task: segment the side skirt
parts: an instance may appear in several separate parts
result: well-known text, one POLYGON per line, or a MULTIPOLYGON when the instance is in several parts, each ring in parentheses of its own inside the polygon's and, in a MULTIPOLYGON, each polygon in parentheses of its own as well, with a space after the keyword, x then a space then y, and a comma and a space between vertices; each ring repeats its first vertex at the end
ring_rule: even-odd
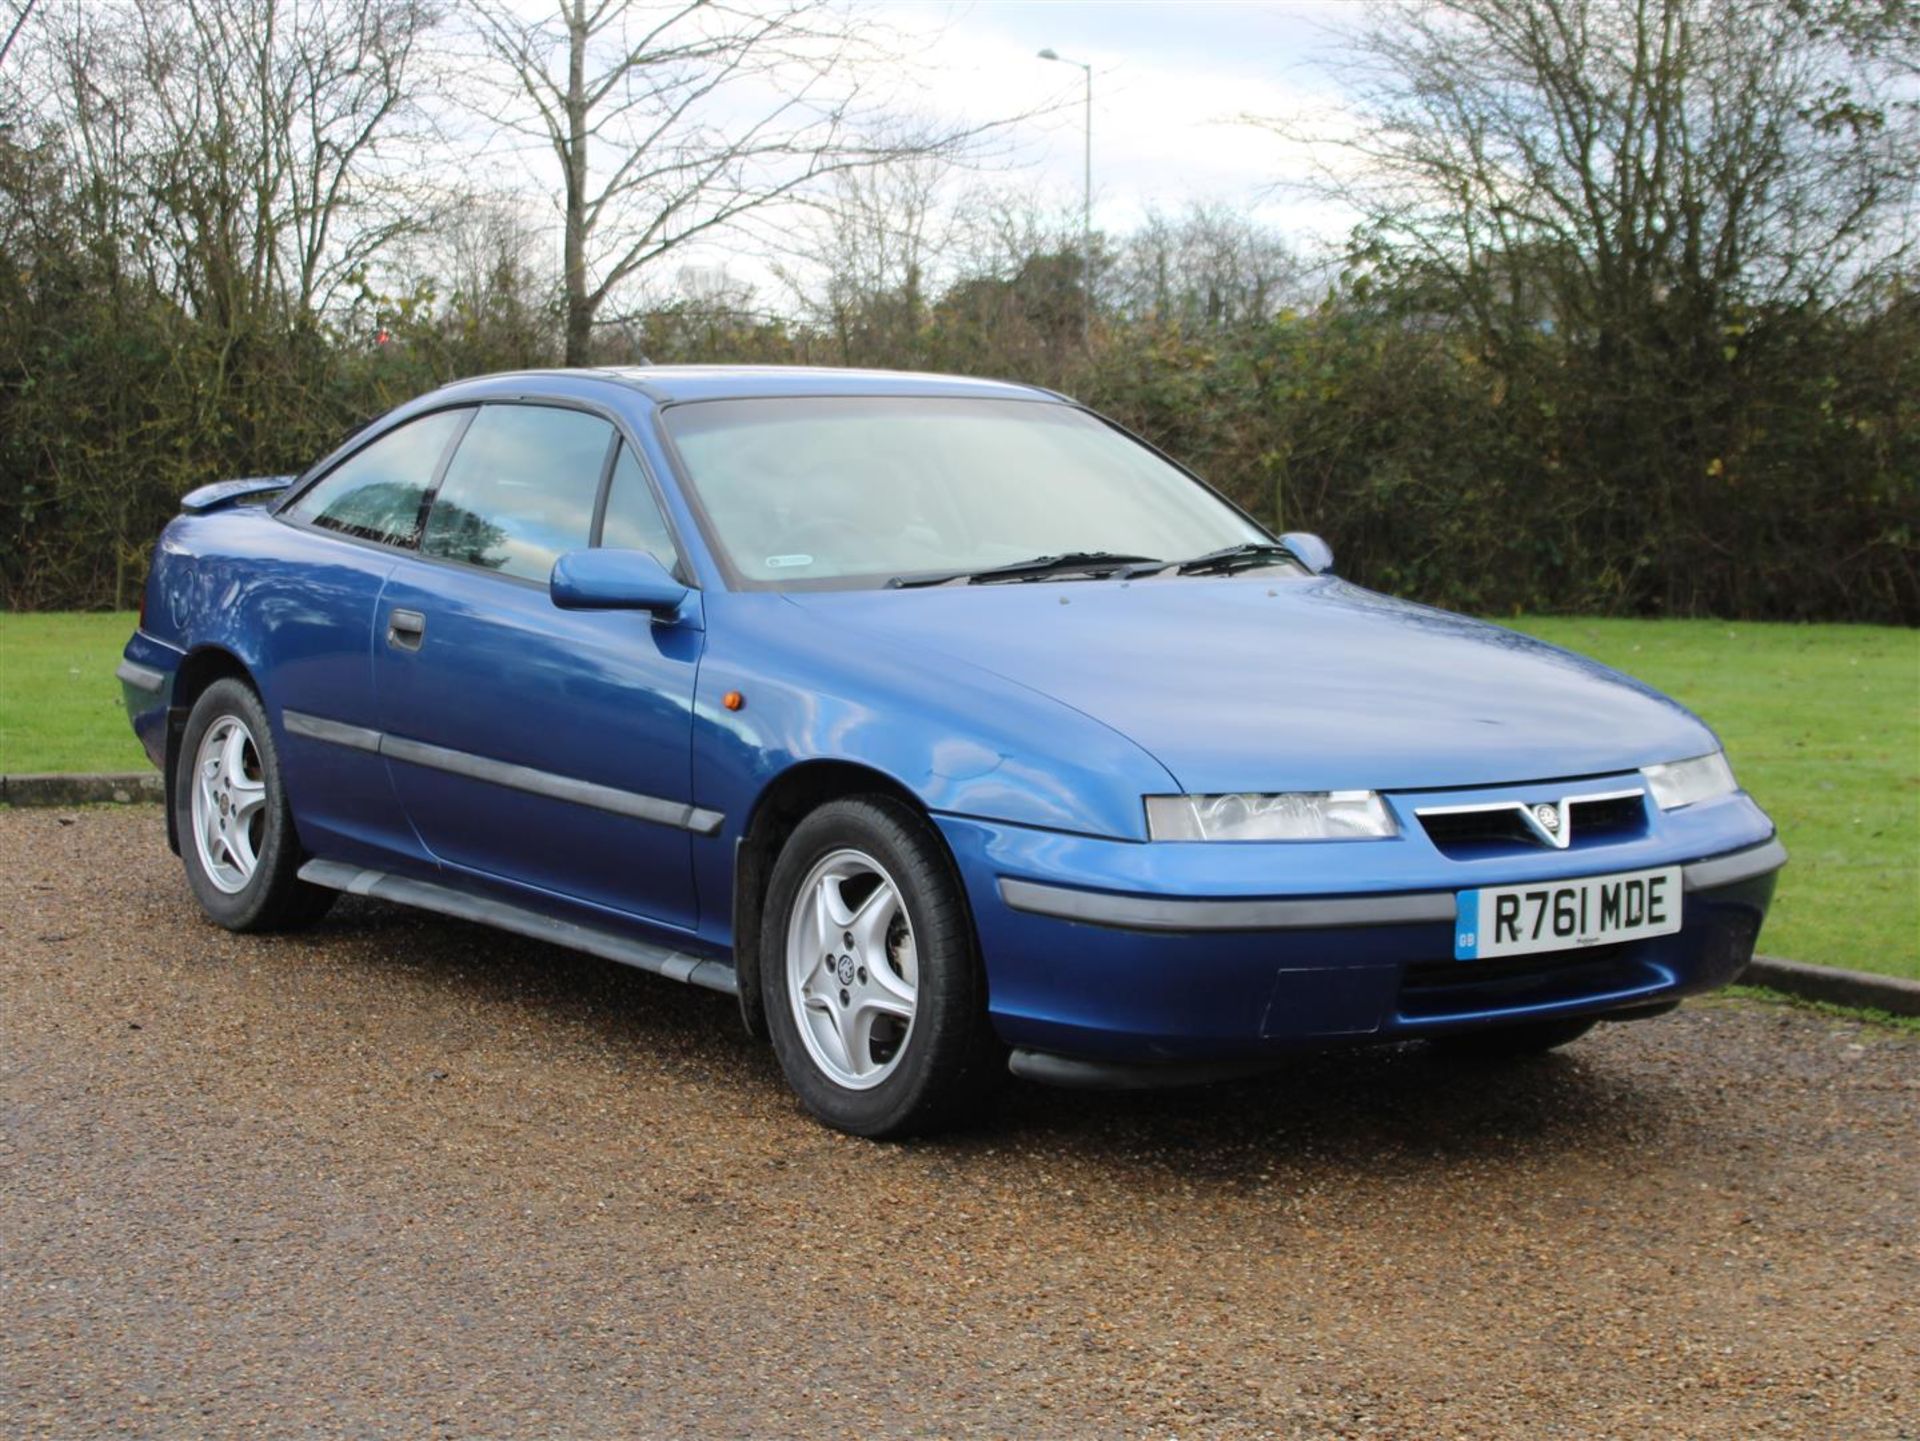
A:
POLYGON ((665 947, 560 920, 492 898, 384 872, 331 861, 313 860, 300 867, 299 878, 313 885, 376 898, 479 923, 630 966, 732 996, 739 995, 736 970, 730 961, 694 956, 665 947))
POLYGON ((1245 1078, 1275 1069, 1284 1059, 1271 1056, 1220 1061, 1132 1063, 1073 1057, 1016 1047, 1009 1055, 1008 1069, 1022 1079, 1068 1089, 1107 1090, 1155 1090, 1200 1085, 1245 1078))

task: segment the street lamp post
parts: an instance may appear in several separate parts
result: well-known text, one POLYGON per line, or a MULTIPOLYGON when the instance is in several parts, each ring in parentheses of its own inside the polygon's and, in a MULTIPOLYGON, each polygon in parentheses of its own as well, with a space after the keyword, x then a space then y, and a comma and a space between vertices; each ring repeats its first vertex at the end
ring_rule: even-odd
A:
POLYGON ((1082 69, 1085 81, 1085 106, 1083 212, 1083 343, 1091 349, 1091 317, 1093 306, 1093 262, 1091 221, 1092 85, 1092 71, 1089 63, 1065 59, 1050 47, 1038 51, 1038 58, 1074 65, 1082 69))

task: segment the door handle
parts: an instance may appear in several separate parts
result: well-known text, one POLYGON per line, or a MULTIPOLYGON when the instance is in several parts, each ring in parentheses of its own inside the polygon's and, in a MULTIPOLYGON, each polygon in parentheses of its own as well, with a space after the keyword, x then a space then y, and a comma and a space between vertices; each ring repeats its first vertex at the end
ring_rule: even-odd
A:
POLYGON ((423 614, 414 610, 396 609, 390 612, 387 634, 387 643, 392 647, 413 651, 419 650, 423 641, 426 621, 423 614))

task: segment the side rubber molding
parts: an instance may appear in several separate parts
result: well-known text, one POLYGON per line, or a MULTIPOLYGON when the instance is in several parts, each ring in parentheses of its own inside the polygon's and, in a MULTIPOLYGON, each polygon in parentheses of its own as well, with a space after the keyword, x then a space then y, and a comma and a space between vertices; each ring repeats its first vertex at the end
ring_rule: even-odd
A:
MULTIPOLYGON (((1243 932, 1450 923, 1455 919, 1456 893, 1451 890, 1371 896, 1207 899, 1127 895, 1079 889, 1004 877, 998 882, 1001 897, 1012 910, 1120 930, 1176 932, 1243 932)), ((1683 866, 1683 884, 1686 891, 1712 890, 1776 872, 1787 860, 1787 851, 1776 837, 1761 844, 1683 866)))
POLYGON ((725 818, 718 812, 401 737, 289 709, 283 712, 283 723, 288 733, 486 782, 705 835, 717 833, 725 818))
POLYGON ((690 955, 672 949, 556 919, 488 897, 479 896, 445 886, 336 862, 316 860, 307 862, 298 873, 300 879, 314 885, 375 898, 497 927, 520 935, 600 957, 731 996, 739 995, 735 968, 730 961, 690 955))
POLYGON ((380 753, 383 734, 378 730, 349 724, 288 709, 283 714, 283 723, 288 734, 376 754, 380 753))

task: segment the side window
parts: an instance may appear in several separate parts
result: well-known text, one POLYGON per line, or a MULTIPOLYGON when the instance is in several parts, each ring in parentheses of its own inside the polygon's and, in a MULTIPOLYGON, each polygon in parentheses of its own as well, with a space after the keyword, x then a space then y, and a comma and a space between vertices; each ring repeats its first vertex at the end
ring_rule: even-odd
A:
POLYGON ((669 572, 674 569, 678 559, 677 552, 655 496, 639 463, 628 446, 623 443, 613 471, 600 540, 603 547, 649 551, 669 572))
POLYGON ((588 546, 596 500, 614 431, 606 421, 577 411, 530 405, 484 405, 461 441, 432 504, 421 543, 422 554, 463 562, 507 575, 545 582, 559 554, 588 546))
POLYGON ((442 411, 404 424, 356 452, 296 499, 285 513, 290 518, 360 538, 397 546, 412 546, 419 537, 421 511, 439 461, 469 411, 442 411))

